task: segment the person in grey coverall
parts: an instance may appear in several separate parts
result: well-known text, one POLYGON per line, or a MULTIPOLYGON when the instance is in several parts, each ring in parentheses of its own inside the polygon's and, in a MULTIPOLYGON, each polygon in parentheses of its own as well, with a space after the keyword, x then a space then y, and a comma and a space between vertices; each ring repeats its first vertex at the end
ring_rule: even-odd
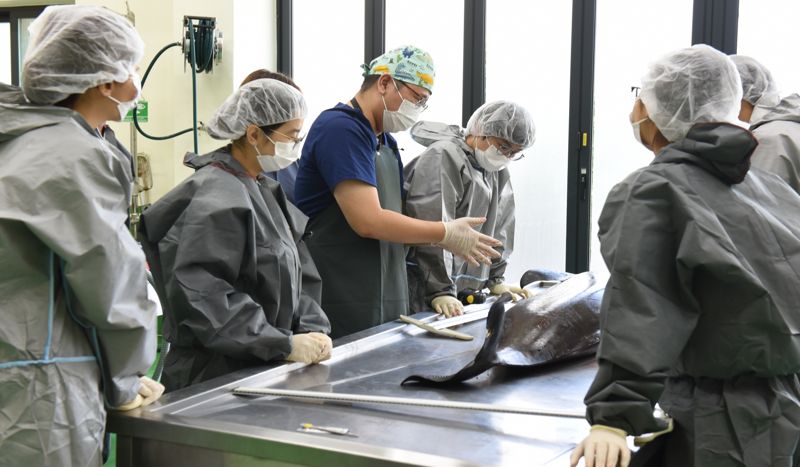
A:
POLYGON ((518 297, 526 297, 529 291, 505 282, 504 275, 508 260, 514 248, 515 202, 509 174, 510 163, 523 157, 522 151, 532 146, 535 140, 535 127, 529 112, 522 106, 513 102, 500 100, 484 104, 473 113, 465 131, 458 126, 426 121, 417 122, 411 129, 412 138, 428 148, 404 168, 404 213, 410 217, 432 221, 445 221, 461 217, 487 218, 478 231, 504 242, 498 258, 493 258, 490 264, 475 265, 447 251, 430 246, 411 246, 407 260, 409 291, 412 312, 422 311, 428 306, 447 317, 463 313, 463 307, 456 294, 465 289, 480 290, 487 286, 494 295, 510 292, 518 297))
POLYGON ((743 94, 739 119, 750 123, 750 129, 759 143, 751 158, 752 166, 774 173, 787 182, 796 192, 800 193, 800 95, 795 93, 781 99, 778 94, 776 85, 768 69, 751 57, 735 55, 730 57, 738 68, 742 82, 743 94))
POLYGON ((137 99, 138 86, 135 68, 143 53, 143 42, 125 17, 96 6, 48 7, 30 26, 31 39, 23 65, 22 88, 0 85, 0 466, 101 466, 106 408, 131 409, 152 403, 163 393, 163 386, 143 376, 154 360, 156 348, 155 304, 147 299, 144 256, 125 226, 133 176, 128 158, 99 134, 107 120, 120 120, 137 99))
POLYGON ((750 168, 750 157, 758 143, 751 133, 736 124, 742 92, 737 68, 727 56, 707 46, 699 45, 667 54, 649 67, 631 115, 635 137, 656 155, 651 164, 625 177, 609 194, 599 220, 601 251, 610 273, 601 308, 601 340, 597 355, 599 369, 585 399, 591 432, 573 452, 572 465, 583 455, 587 466, 629 465, 626 435, 656 434, 672 430, 641 449, 632 462, 660 447, 659 465, 690 467, 725 466, 760 467, 797 465, 800 447, 800 221, 800 196, 775 175, 750 168), (656 402, 672 419, 653 416, 656 402))
POLYGON ((320 305, 321 280, 303 240, 307 218, 287 199, 279 183, 262 172, 279 170, 296 159, 299 135, 306 112, 305 100, 297 88, 273 79, 258 79, 242 86, 223 103, 206 126, 206 131, 216 139, 228 139, 234 142, 205 155, 186 154, 185 164, 197 171, 143 212, 140 238, 154 275, 157 290, 165 305, 165 336, 172 345, 165 361, 163 381, 169 392, 237 370, 261 365, 279 359, 316 363, 329 358, 331 353, 330 324, 320 305))

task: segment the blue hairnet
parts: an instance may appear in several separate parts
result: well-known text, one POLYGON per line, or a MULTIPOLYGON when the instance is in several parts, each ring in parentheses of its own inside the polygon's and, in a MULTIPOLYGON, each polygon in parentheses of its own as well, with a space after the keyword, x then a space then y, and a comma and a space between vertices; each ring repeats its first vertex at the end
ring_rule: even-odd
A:
POLYGON ((49 6, 29 26, 30 40, 22 68, 22 88, 28 100, 38 104, 50 104, 58 102, 73 94, 81 94, 92 87, 111 82, 126 82, 135 71, 135 66, 143 57, 144 45, 138 33, 126 18, 103 7, 80 5, 49 6))
POLYGON ((640 97, 646 108, 650 118, 668 141, 672 142, 683 138, 694 124, 702 122, 722 122, 737 123, 742 94, 741 82, 735 65, 728 56, 706 45, 700 44, 667 54, 651 65, 642 81, 640 97))
POLYGON ((475 111, 470 118, 467 125, 467 133, 476 136, 489 136, 499 138, 516 145, 526 148, 532 146, 535 140, 535 126, 531 116, 525 108, 518 104, 508 101, 499 100, 484 104, 475 111))
POLYGON ((299 90, 289 85, 274 79, 257 79, 242 86, 233 93, 217 110, 211 119, 204 127, 207 133, 213 138, 223 140, 235 140, 244 135, 249 125, 266 126, 283 123, 291 120, 305 118, 307 111, 306 102, 299 90))

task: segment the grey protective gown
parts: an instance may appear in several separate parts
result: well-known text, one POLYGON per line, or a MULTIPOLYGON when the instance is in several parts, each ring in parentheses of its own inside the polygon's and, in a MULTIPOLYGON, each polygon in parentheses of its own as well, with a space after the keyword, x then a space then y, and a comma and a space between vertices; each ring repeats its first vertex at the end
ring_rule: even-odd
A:
POLYGON ((796 192, 800 193, 800 95, 793 94, 783 99, 778 106, 770 109, 768 113, 751 123, 751 130, 759 143, 752 157, 752 165, 775 174, 786 181, 796 192))
POLYGON ((435 221, 448 221, 463 217, 486 217, 486 222, 477 228, 482 233, 493 237, 503 242, 502 256, 489 265, 472 266, 462 258, 438 247, 418 246, 410 248, 408 255, 409 287, 413 311, 422 311, 434 297, 446 294, 455 295, 464 288, 480 289, 503 281, 508 258, 513 250, 515 221, 514 210, 514 197, 508 170, 485 172, 477 163, 472 149, 465 143, 463 130, 457 126, 425 121, 416 123, 411 131, 412 138, 428 148, 404 168, 406 198, 403 212, 413 218, 435 221))
POLYGON ((147 300, 144 256, 126 228, 130 170, 128 162, 76 113, 62 107, 26 105, 20 89, 0 84, 0 466, 100 466, 106 412, 103 403, 114 407, 133 400, 139 388, 138 374, 146 372, 156 355, 155 306, 147 300))
POLYGON ((602 254, 611 274, 601 307, 601 341, 598 353, 599 371, 586 396, 587 418, 591 424, 604 424, 635 435, 663 428, 651 415, 656 401, 675 419, 676 429, 666 440, 664 463, 670 466, 791 466, 800 456, 800 291, 800 197, 774 175, 749 167, 749 157, 757 143, 748 131, 728 124, 696 124, 685 138, 665 147, 650 165, 631 174, 610 192, 598 223, 602 254))
POLYGON ((165 362, 163 382, 168 392, 240 369, 261 365, 269 361, 285 357, 291 352, 292 333, 319 332, 330 333, 329 321, 320 306, 321 280, 302 238, 307 218, 287 200, 277 181, 261 175, 257 180, 247 175, 239 163, 224 148, 203 156, 187 154, 185 164, 198 170, 143 213, 140 235, 164 308, 165 322, 164 333, 171 346, 165 362))

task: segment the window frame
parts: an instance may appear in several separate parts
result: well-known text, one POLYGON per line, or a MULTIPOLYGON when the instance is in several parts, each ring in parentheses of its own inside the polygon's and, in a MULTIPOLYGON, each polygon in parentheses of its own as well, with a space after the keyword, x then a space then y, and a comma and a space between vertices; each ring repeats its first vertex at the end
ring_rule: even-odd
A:
POLYGON ((20 84, 21 64, 24 58, 19 56, 19 20, 24 19, 37 18, 47 6, 29 6, 27 7, 14 7, 0 8, 0 22, 8 22, 10 25, 11 41, 10 39, 11 75, 11 84, 17 86, 20 84))
MULTIPOLYGON (((572 0, 573 8, 569 109, 568 159, 567 200, 566 252, 565 271, 576 273, 588 270, 590 257, 592 162, 593 99, 594 93, 594 65, 597 0, 572 0)), ((472 113, 486 101, 486 16, 487 0, 464 0, 464 43, 462 113, 462 126, 466 124, 472 113)), ((736 53, 738 29, 739 0, 694 0, 692 19, 692 37, 687 39, 687 44, 705 43, 729 54, 736 53)), ((365 0, 364 36, 365 40, 364 60, 366 64, 385 50, 386 14, 386 0, 365 0)), ((278 70, 292 76, 292 0, 277 0, 277 30, 278 70)))

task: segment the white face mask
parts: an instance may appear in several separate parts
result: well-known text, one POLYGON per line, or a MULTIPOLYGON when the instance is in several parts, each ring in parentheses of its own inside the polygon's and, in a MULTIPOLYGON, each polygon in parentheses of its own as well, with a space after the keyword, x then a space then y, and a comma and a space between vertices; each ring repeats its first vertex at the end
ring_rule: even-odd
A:
POLYGON ((106 96, 111 100, 117 104, 117 108, 119 113, 119 117, 118 121, 122 121, 130 110, 134 109, 136 107, 141 95, 141 81, 138 74, 134 72, 135 73, 131 73, 131 78, 134 85, 137 91, 136 96, 131 101, 122 102, 110 95, 106 96))
POLYGON ((474 149, 477 162, 484 170, 490 172, 496 172, 505 169, 510 162, 510 159, 500 153, 498 149, 494 145, 490 145, 485 151, 477 148, 474 149))
POLYGON ((641 138, 640 125, 645 121, 649 119, 649 117, 646 117, 638 121, 634 122, 631 123, 634 135, 635 138, 638 143, 644 145, 641 138))
POLYGON ((390 111, 386 105, 384 97, 381 95, 385 109, 383 113, 383 131, 390 133, 407 130, 412 127, 419 117, 424 108, 420 106, 415 105, 403 98, 398 89, 397 84, 393 82, 395 87, 402 100, 401 104, 397 111, 390 111))
POLYGON ((256 151, 258 160, 262 168, 266 172, 276 172, 290 166, 294 162, 300 158, 300 145, 293 142, 276 142, 266 135, 265 136, 275 145, 275 155, 262 155, 255 144, 252 145, 256 151))

